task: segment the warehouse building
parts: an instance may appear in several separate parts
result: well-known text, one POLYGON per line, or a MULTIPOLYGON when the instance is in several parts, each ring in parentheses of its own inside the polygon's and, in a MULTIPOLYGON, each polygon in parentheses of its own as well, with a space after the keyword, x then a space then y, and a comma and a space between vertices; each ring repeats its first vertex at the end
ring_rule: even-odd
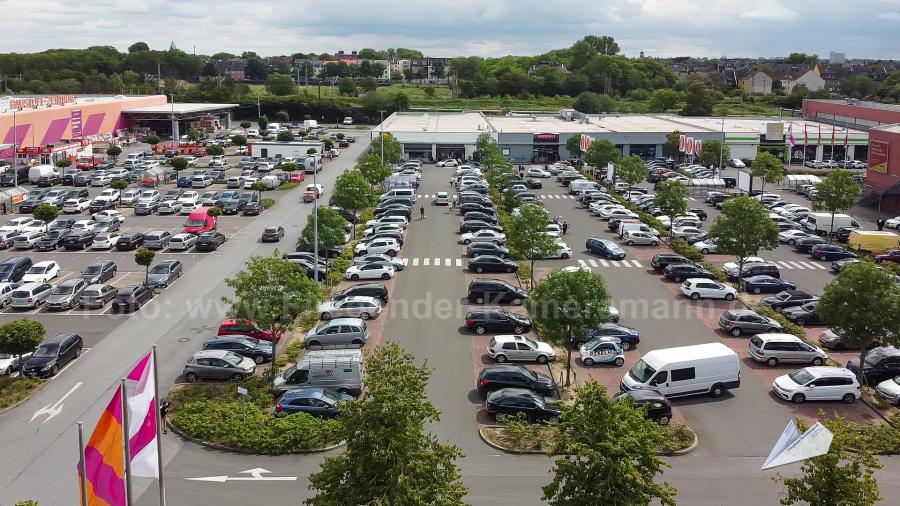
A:
POLYGON ((802 164, 804 160, 843 159, 865 160, 869 134, 857 129, 833 126, 795 118, 730 117, 685 117, 661 114, 656 115, 618 114, 585 115, 572 110, 563 110, 556 114, 509 114, 502 116, 491 116, 478 112, 446 113, 394 113, 372 131, 373 141, 377 141, 379 132, 391 133, 402 144, 407 158, 437 160, 448 158, 469 158, 475 153, 475 144, 479 135, 488 133, 497 141, 504 153, 515 163, 545 163, 574 157, 565 146, 568 138, 586 133, 596 140, 605 139, 615 144, 624 156, 637 155, 643 158, 662 157, 667 134, 677 131, 704 142, 724 139, 734 158, 754 159, 759 151, 769 151, 789 163, 802 164), (791 133, 794 139, 793 148, 790 143, 791 133))

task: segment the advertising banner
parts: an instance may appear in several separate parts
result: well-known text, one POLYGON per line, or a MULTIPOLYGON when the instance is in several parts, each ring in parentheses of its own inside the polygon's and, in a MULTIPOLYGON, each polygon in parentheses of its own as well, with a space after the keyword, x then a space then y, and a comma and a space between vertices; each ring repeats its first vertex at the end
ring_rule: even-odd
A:
POLYGON ((82 136, 82 112, 79 108, 79 110, 73 110, 71 113, 71 135, 72 139, 80 139, 82 136))
POLYGON ((889 155, 889 142, 877 140, 870 140, 869 144, 868 163, 869 170, 880 173, 887 173, 888 169, 889 155))

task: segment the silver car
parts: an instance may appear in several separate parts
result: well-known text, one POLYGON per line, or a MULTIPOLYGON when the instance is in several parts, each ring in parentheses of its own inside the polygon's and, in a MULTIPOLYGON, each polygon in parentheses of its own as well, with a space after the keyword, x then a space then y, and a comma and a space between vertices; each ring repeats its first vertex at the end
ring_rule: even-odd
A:
POLYGON ((49 296, 53 287, 49 283, 35 282, 31 282, 22 285, 12 292, 11 297, 11 307, 18 309, 31 309, 36 308, 43 303, 49 296))
POLYGON ((110 285, 104 284, 91 284, 82 292, 80 300, 80 307, 85 308, 102 308, 110 301, 114 299, 118 293, 118 289, 110 285))
POLYGON ((197 240, 197 235, 186 233, 180 233, 171 237, 168 243, 168 249, 171 251, 185 251, 193 247, 197 240))
POLYGON ((47 310, 61 310, 72 309, 79 303, 81 295, 88 286, 86 282, 80 278, 72 278, 64 281, 55 287, 45 301, 45 306, 47 310))
POLYGON ((352 296, 338 301, 329 301, 322 304, 318 307, 318 311, 322 320, 328 320, 338 317, 359 318, 365 320, 372 318, 376 318, 382 310, 382 308, 380 300, 372 297, 362 296, 352 296))
POLYGON ((657 246, 659 242, 659 238, 647 232, 637 231, 625 231, 623 235, 623 241, 627 246, 642 245, 646 245, 657 246))
POLYGON ((779 333, 761 333, 751 337, 748 346, 748 350, 750 357, 759 362, 767 363, 771 368, 782 362, 797 362, 817 366, 821 365, 827 360, 828 356, 822 349, 804 342, 793 334, 779 333))
POLYGON ((223 350, 205 350, 195 353, 191 360, 184 366, 183 375, 188 382, 195 382, 201 379, 229 379, 233 381, 240 381, 254 374, 256 365, 253 359, 241 356, 231 351, 223 350))
POLYGON ((306 346, 353 345, 360 347, 368 340, 369 336, 366 324, 362 319, 356 318, 338 318, 326 322, 308 331, 305 341, 306 346))
POLYGON ((168 286, 182 275, 183 271, 182 263, 178 260, 169 259, 161 262, 152 267, 149 272, 147 282, 148 286, 164 288, 168 286))
POLYGON ((157 230, 146 232, 144 239, 144 247, 153 250, 160 250, 166 248, 172 237, 172 234, 167 231, 157 230))

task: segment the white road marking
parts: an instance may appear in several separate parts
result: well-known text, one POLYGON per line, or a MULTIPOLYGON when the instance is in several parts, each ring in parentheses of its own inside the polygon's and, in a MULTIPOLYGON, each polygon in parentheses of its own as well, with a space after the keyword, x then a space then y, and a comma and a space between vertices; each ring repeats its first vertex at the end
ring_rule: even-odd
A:
POLYGON ((70 390, 57 401, 53 404, 49 404, 35 411, 29 422, 30 423, 41 416, 47 416, 42 423, 43 424, 60 414, 64 406, 63 401, 68 397, 83 384, 83 382, 79 382, 70 388, 70 390))
POLYGON ((801 262, 799 262, 791 261, 790 264, 794 265, 797 269, 801 270, 805 270, 807 268, 803 266, 801 262))
POLYGON ((453 265, 452 263, 452 259, 450 258, 446 258, 445 260, 445 264, 447 267, 451 267, 453 265))
POLYGON ((429 266, 430 264, 430 258, 424 258, 423 261, 423 266, 429 266))
POLYGON ((590 266, 595 268, 600 267, 594 259, 589 259, 588 262, 590 265, 590 266))
POLYGON ((581 266, 589 269, 590 268, 585 261, 586 260, 579 259, 578 262, 581 266))
POLYGON ((435 266, 439 266, 441 265, 440 258, 434 258, 434 264, 435 266))
POLYGON ((810 269, 816 269, 816 266, 811 263, 807 262, 796 262, 803 265, 807 268, 810 269))
POLYGON ((609 267, 609 265, 606 260, 600 259, 599 261, 603 267, 609 267))
POLYGON ((413 258, 412 261, 412 266, 418 266, 419 262, 419 258, 413 258))
POLYGON ((199 481, 223 483, 229 481, 295 481, 299 478, 295 476, 262 476, 266 473, 271 473, 271 471, 261 468, 255 468, 239 472, 242 474, 248 473, 251 476, 230 477, 226 475, 189 478, 184 479, 191 481, 199 481))
POLYGON ((621 266, 618 261, 614 260, 610 260, 611 264, 615 267, 619 267, 621 266))
POLYGON ((636 266, 634 267, 643 268, 643 266, 640 262, 636 260, 632 260, 632 263, 636 266))
POLYGON ((455 261, 456 268, 457 267, 462 267, 462 259, 458 258, 455 261))
POLYGON ((820 269, 824 270, 828 270, 828 267, 827 267, 815 262, 810 262, 811 264, 820 269))

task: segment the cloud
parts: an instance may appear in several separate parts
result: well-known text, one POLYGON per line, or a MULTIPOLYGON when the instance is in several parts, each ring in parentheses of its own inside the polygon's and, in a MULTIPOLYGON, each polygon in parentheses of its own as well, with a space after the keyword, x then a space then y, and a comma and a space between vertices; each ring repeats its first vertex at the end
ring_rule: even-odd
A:
POLYGON ((884 12, 886 13, 881 13, 877 15, 878 20, 879 19, 891 21, 900 21, 900 13, 896 12, 884 12))

